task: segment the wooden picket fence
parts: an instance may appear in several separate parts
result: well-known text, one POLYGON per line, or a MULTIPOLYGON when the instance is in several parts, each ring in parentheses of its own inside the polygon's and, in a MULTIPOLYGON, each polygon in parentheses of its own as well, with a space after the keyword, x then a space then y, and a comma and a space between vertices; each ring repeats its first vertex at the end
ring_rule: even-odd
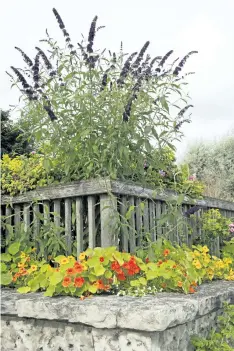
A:
MULTIPOLYGON (((133 253, 140 246, 147 235, 154 241, 168 233, 168 221, 162 221, 163 216, 169 211, 167 203, 168 199, 178 199, 177 195, 171 191, 160 193, 155 190, 132 184, 105 179, 75 182, 71 184, 51 186, 37 189, 15 197, 2 196, 1 211, 3 223, 8 224, 2 232, 2 239, 6 238, 9 233, 9 225, 13 227, 16 235, 21 235, 23 229, 26 233, 30 229, 35 238, 39 234, 41 226, 46 225, 51 221, 57 227, 64 230, 68 255, 73 252, 74 242, 77 254, 88 247, 93 248, 97 246, 105 247, 110 246, 116 246, 121 250, 133 253)), ((222 214, 227 217, 234 217, 234 203, 211 198, 206 198, 196 202, 201 208, 193 219, 187 219, 183 216, 182 233, 178 231, 176 220, 167 237, 173 242, 191 244, 194 238, 203 235, 199 223, 201 212, 213 208, 219 209, 222 214), (189 233, 187 223, 192 231, 189 233)), ((190 200, 185 198, 182 205, 182 212, 186 212, 195 203, 190 200)), ((219 253, 219 238, 217 238, 212 249, 215 253, 219 253)))

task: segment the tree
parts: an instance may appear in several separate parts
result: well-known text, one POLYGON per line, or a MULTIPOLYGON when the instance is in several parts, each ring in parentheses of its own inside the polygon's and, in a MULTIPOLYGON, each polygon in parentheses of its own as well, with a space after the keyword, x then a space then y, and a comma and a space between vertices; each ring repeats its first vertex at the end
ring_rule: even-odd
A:
POLYGON ((223 137, 219 142, 205 143, 200 143, 202 144, 192 146, 185 157, 185 162, 189 163, 190 170, 196 174, 198 179, 200 179, 205 185, 205 195, 224 199, 234 201, 234 130, 233 133, 228 136, 223 137))
POLYGON ((7 111, 0 110, 1 122, 1 155, 4 154, 15 154, 20 155, 30 153, 32 150, 32 144, 29 143, 27 139, 27 132, 23 132, 20 126, 20 122, 18 122, 14 123, 10 118, 10 113, 11 112, 7 111))

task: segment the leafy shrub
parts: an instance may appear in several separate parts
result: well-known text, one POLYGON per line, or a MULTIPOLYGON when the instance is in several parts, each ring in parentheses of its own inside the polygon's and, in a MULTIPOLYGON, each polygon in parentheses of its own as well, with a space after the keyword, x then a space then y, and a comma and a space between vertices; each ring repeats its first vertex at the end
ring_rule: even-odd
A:
POLYGON ((49 184, 53 180, 48 175, 43 165, 43 157, 37 154, 33 154, 29 156, 18 156, 11 158, 8 154, 4 154, 1 163, 1 186, 3 194, 8 194, 13 196, 26 191, 27 190, 31 190, 37 187, 42 186, 49 184))
POLYGON ((203 213, 201 217, 201 225, 202 223, 201 229, 203 234, 204 242, 210 241, 214 238, 219 236, 222 240, 226 238, 230 235, 230 231, 229 226, 231 222, 231 219, 223 216, 222 215, 218 209, 211 209, 206 212, 203 213))
MULTIPOLYGON (((145 180, 144 161, 148 160, 150 164, 155 145, 159 152, 166 146, 174 149, 173 141, 183 136, 180 130, 181 125, 190 121, 186 116, 191 106, 186 103, 187 96, 183 89, 185 81, 180 74, 188 58, 196 52, 191 51, 179 61, 168 62, 173 52, 171 49, 167 54, 151 59, 146 53, 149 45, 148 40, 139 51, 131 54, 126 58, 121 46, 117 53, 95 50, 94 45, 96 35, 100 27, 97 28, 97 16, 92 22, 89 33, 87 43, 81 42, 76 48, 72 43, 69 34, 58 12, 52 9, 65 38, 66 47, 59 47, 57 42, 47 32, 47 37, 44 41, 48 50, 44 51, 36 46, 37 53, 35 59, 31 60, 21 49, 17 48, 28 66, 26 70, 18 70, 15 66, 11 68, 22 88, 25 104, 22 110, 25 124, 30 125, 32 138, 39 144, 45 156, 45 167, 48 172, 54 165, 52 160, 56 159, 55 174, 59 174, 60 178, 67 182, 74 180, 87 179, 106 176, 117 179, 145 180), (178 96, 176 107, 173 102, 178 96)), ((12 78, 14 86, 16 81, 12 78)))
POLYGON ((138 296, 159 291, 179 291, 187 293, 194 293, 198 285, 207 280, 218 279, 234 280, 234 273, 231 267, 233 261, 229 258, 219 259, 208 254, 208 248, 199 246, 191 250, 185 246, 181 248, 179 246, 173 247, 168 241, 160 241, 152 246, 150 253, 143 251, 138 251, 137 256, 117 251, 115 247, 88 249, 80 254, 78 262, 73 256, 59 256, 53 259, 53 267, 44 260, 35 260, 35 250, 28 249, 22 252, 19 243, 13 243, 1 257, 2 267, 2 285, 17 287, 19 292, 24 292, 44 290, 46 296, 59 295, 63 294, 84 297, 97 293, 107 292, 121 295, 128 294, 138 296))
POLYGON ((205 195, 223 199, 233 201, 234 197, 234 134, 232 130, 229 136, 225 136, 218 141, 206 143, 202 143, 192 146, 185 157, 185 162, 189 164, 191 171, 197 174, 198 179, 204 183, 205 187, 205 195))
POLYGON ((197 336, 192 338, 192 344, 196 347, 196 351, 233 351, 234 347, 234 305, 229 305, 226 303, 224 307, 224 311, 223 315, 218 317, 218 323, 217 330, 212 330, 207 338, 202 338, 197 336))

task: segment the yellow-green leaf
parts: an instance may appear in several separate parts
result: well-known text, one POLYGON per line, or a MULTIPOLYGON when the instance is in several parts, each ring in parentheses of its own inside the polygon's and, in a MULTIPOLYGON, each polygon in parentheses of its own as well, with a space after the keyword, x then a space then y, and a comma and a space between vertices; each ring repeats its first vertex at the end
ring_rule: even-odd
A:
POLYGON ((100 276, 104 274, 106 270, 102 265, 99 265, 94 267, 94 271, 97 276, 100 276))
POLYGON ((18 292, 24 294, 29 292, 30 290, 31 292, 31 288, 27 286, 25 287, 21 287, 17 289, 18 292))
POLYGON ((1 276, 1 280, 0 278, 1 285, 9 285, 12 281, 12 274, 9 272, 5 273, 2 273, 1 276))
POLYGON ((14 255, 19 252, 20 247, 20 243, 18 242, 14 242, 16 243, 11 244, 8 249, 9 254, 14 255))

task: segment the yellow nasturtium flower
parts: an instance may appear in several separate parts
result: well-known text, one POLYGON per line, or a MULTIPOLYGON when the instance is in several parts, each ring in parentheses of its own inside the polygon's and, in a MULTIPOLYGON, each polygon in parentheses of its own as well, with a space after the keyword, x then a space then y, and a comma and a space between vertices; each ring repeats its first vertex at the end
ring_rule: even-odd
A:
POLYGON ((202 266, 199 260, 195 260, 194 259, 193 264, 197 269, 201 269, 202 267, 202 266))

